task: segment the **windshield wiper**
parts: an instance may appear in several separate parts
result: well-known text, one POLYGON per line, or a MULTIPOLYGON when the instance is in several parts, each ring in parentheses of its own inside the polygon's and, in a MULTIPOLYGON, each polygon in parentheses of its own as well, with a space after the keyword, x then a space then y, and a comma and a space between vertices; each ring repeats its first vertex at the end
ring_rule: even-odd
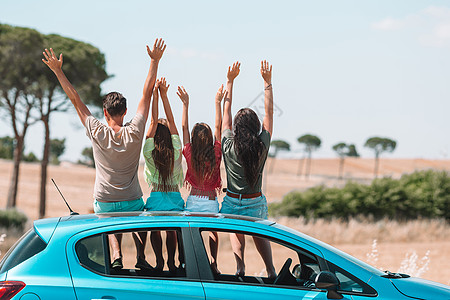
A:
POLYGON ((387 273, 384 275, 382 275, 382 277, 387 278, 393 279, 404 278, 409 278, 410 276, 410 275, 399 273, 393 273, 387 270, 383 272, 387 273))

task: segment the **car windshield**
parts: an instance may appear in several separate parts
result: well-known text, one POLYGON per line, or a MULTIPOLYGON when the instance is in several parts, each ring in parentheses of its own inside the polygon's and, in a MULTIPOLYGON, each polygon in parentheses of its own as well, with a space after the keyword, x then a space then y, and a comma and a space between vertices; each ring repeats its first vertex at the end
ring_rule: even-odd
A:
POLYGON ((334 247, 324 243, 316 239, 306 235, 288 227, 281 225, 277 223, 272 226, 288 232, 297 236, 315 243, 328 250, 339 255, 340 256, 348 260, 366 270, 374 274, 374 275, 381 276, 385 275, 385 273, 378 269, 352 256, 334 247))

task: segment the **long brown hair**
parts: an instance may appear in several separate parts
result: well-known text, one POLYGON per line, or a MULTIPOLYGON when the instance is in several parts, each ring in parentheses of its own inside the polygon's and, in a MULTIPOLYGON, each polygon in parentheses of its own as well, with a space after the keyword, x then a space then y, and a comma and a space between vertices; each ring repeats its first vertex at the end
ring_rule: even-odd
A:
POLYGON ((211 129, 207 124, 203 123, 196 123, 193 128, 191 136, 191 147, 192 151, 191 158, 191 163, 194 173, 194 175, 201 185, 204 181, 212 176, 215 166, 215 160, 214 141, 211 129))
POLYGON ((172 142, 171 134, 167 125, 167 121, 164 119, 159 119, 158 122, 157 127, 154 138, 155 148, 152 152, 152 157, 159 174, 159 183, 157 189, 163 192, 167 192, 171 191, 171 187, 170 180, 173 172, 174 162, 174 148, 172 142))
POLYGON ((260 138, 259 135, 261 129, 261 125, 257 115, 252 109, 244 108, 237 112, 234 118, 233 124, 234 138, 234 146, 236 154, 243 167, 247 183, 253 188, 256 184, 258 179, 260 163, 263 158, 265 147, 260 138))

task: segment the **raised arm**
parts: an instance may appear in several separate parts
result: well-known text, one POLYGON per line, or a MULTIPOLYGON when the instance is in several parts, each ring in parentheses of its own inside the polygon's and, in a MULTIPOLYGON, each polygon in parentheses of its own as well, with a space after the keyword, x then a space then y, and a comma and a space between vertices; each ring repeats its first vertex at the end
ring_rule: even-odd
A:
POLYGON ((80 119, 84 127, 87 116, 91 116, 91 113, 85 104, 81 100, 78 93, 69 81, 62 70, 63 58, 62 52, 60 55, 59 59, 56 57, 52 48, 50 48, 50 52, 47 48, 43 54, 45 58, 41 60, 54 72, 61 86, 75 108, 80 119))
POLYGON ((159 90, 158 89, 160 83, 158 79, 155 84, 155 86, 153 90, 153 98, 152 107, 151 120, 149 128, 147 132, 146 138, 152 138, 155 136, 156 130, 158 123, 158 107, 159 99, 158 94, 159 90))
POLYGON ((163 105, 167 120, 170 133, 173 135, 175 134, 178 135, 178 133, 170 105, 167 95, 167 92, 170 85, 168 85, 165 78, 161 78, 159 86, 159 89, 163 105))
POLYGON ((215 118, 215 127, 214 136, 216 141, 220 141, 221 139, 221 134, 222 120, 221 103, 222 99, 227 96, 227 92, 224 88, 223 84, 222 84, 215 96, 215 109, 216 113, 215 118))
POLYGON ((232 117, 231 113, 232 97, 232 92, 234 79, 239 75, 240 69, 240 64, 239 62, 235 62, 232 66, 228 68, 227 79, 227 83, 226 87, 227 91, 227 95, 224 100, 224 108, 222 124, 222 132, 227 129, 231 129, 232 127, 232 117))
POLYGON ((158 65, 166 47, 162 39, 156 39, 154 44, 152 51, 147 44, 147 51, 151 59, 149 71, 144 85, 143 95, 138 105, 137 112, 143 115, 146 121, 147 120, 150 106, 152 92, 156 81, 158 65))
POLYGON ((189 128, 188 115, 189 97, 188 93, 185 90, 183 86, 178 86, 178 89, 177 94, 181 100, 183 104, 182 121, 183 145, 184 144, 185 145, 189 143, 190 143, 190 135, 189 128))
POLYGON ((265 60, 261 62, 261 74, 263 78, 264 82, 264 94, 265 114, 263 120, 263 130, 267 130, 272 137, 273 125, 273 93, 271 80, 272 78, 272 66, 265 60))

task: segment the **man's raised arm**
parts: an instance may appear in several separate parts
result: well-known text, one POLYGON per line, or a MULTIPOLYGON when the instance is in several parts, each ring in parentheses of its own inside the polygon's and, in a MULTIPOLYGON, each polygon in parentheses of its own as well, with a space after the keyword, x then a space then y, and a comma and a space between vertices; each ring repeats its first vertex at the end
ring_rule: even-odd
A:
POLYGON ((52 48, 50 48, 50 52, 47 48, 43 54, 46 59, 41 59, 54 73, 59 81, 61 86, 68 97, 71 101, 76 110, 79 117, 84 127, 87 117, 91 115, 91 113, 85 104, 81 100, 78 93, 69 81, 62 70, 63 58, 62 52, 60 55, 59 60, 55 55, 52 48))
POLYGON ((138 105, 137 112, 143 115, 146 121, 147 121, 150 105, 151 96, 153 91, 157 76, 157 71, 159 62, 163 54, 166 47, 162 39, 156 39, 152 51, 147 45, 147 51, 151 59, 149 71, 144 86, 143 95, 138 105))

